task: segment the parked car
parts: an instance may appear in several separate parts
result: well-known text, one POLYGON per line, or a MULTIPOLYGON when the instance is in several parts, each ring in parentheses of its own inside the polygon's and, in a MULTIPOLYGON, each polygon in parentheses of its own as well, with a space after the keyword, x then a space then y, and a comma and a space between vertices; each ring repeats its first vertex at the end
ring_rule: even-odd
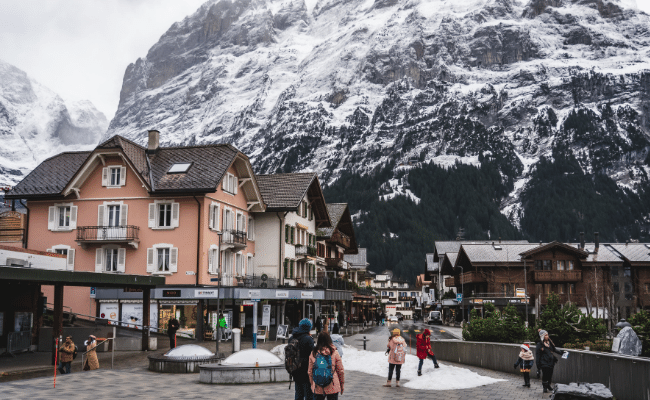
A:
POLYGON ((425 323, 431 324, 438 323, 442 323, 441 315, 441 311, 430 311, 428 315, 425 319, 425 323))
POLYGON ((396 316, 392 316, 388 317, 388 322, 391 323, 397 323, 399 322, 399 318, 396 316))

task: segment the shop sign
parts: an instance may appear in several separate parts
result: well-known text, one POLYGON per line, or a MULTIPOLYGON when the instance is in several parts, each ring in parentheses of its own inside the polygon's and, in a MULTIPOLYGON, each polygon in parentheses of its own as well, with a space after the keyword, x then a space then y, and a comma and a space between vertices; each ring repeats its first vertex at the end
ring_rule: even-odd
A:
POLYGON ((301 294, 301 298, 305 299, 308 298, 312 298, 312 300, 314 296, 313 292, 309 291, 302 291, 301 294))
POLYGON ((270 321, 271 313, 271 305, 263 305, 262 321, 262 325, 267 326, 267 327, 271 325, 270 321))
POLYGON ((515 296, 519 298, 521 298, 526 297, 525 293, 525 289, 523 288, 518 288, 517 287, 515 296))
POLYGON ((470 301, 474 304, 481 304, 483 303, 483 299, 473 299, 470 301))
POLYGON ((179 289, 175 289, 177 290, 163 290, 162 298, 163 297, 167 298, 171 298, 176 297, 176 298, 181 297, 181 290, 179 289))
POLYGON ((250 298, 260 298, 261 296, 261 291, 259 290, 249 290, 248 294, 250 298))
POLYGON ((276 291, 276 298, 288 298, 289 296, 289 292, 287 291, 276 291))
POLYGON ((509 302, 512 303, 519 304, 523 304, 528 303, 528 299, 509 299, 509 302))
POLYGON ((202 289, 200 290, 195 290, 194 295, 195 298, 217 298, 218 296, 218 290, 214 289, 206 290, 202 289))

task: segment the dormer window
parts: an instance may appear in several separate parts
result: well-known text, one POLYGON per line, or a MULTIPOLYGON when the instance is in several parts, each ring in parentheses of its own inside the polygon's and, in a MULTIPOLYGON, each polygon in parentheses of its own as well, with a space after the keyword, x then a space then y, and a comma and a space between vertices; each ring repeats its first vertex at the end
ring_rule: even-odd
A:
POLYGON ((109 187, 120 187, 125 185, 126 177, 126 167, 122 166, 112 166, 103 168, 102 179, 102 186, 109 187))
POLYGON ((186 173, 189 169, 192 164, 193 163, 174 163, 170 168, 167 173, 169 174, 186 173))
POLYGON ((224 176, 223 180, 222 189, 226 192, 234 195, 237 194, 237 179, 233 174, 229 173, 228 173, 224 176))

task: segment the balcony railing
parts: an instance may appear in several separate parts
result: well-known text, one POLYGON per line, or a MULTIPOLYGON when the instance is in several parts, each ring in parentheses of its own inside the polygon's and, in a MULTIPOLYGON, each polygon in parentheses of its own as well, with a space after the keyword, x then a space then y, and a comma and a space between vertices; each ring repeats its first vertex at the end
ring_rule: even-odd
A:
POLYGON ((128 226, 83 226, 77 227, 77 236, 76 241, 84 243, 85 242, 137 242, 139 239, 139 226, 126 225, 128 226))
POLYGON ((337 258, 325 258, 326 269, 330 269, 339 270, 347 269, 347 264, 344 260, 337 258))
POLYGON ((279 283, 278 279, 269 277, 265 275, 248 275, 238 278, 238 286, 242 287, 253 288, 277 288, 279 283))
POLYGON ((315 287, 319 288, 339 290, 355 290, 355 291, 359 289, 358 285, 351 281, 346 280, 338 278, 320 277, 315 281, 315 287))
POLYGON ((534 278, 536 282, 577 282, 582 280, 581 271, 577 270, 562 271, 554 270, 548 271, 534 271, 534 278))
POLYGON ((2 229, 4 230, 0 230, 0 242, 18 242, 22 241, 24 236, 25 230, 23 229, 2 229))
POLYGON ((454 287, 458 286, 456 283, 456 277, 452 276, 450 277, 446 277, 445 280, 445 286, 450 287, 454 287))
POLYGON ((246 246, 247 242, 247 233, 243 231, 233 230, 224 230, 221 240, 223 244, 229 245, 242 246, 246 246))
POLYGON ((356 290, 356 294, 368 296, 372 296, 376 293, 371 289, 373 288, 362 287, 356 290))
POLYGON ((467 272, 460 275, 459 284, 464 284, 479 283, 486 282, 486 278, 481 274, 477 272, 473 271, 469 271, 471 272, 467 272))
POLYGON ((316 257, 317 251, 316 247, 309 246, 303 245, 296 245, 295 250, 295 255, 298 257, 305 257, 307 256, 312 257, 316 257))
POLYGON ((347 248, 345 249, 350 248, 351 244, 350 238, 346 235, 340 232, 341 231, 336 231, 331 237, 329 241, 341 245, 341 246, 347 248))

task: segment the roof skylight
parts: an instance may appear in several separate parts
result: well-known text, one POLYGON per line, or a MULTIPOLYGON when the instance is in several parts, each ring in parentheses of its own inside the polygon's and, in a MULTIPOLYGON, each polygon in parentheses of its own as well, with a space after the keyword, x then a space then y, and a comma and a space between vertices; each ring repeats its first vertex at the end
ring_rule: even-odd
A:
POLYGON ((167 173, 173 174, 174 173, 186 173, 192 164, 193 163, 176 163, 171 166, 167 173))

